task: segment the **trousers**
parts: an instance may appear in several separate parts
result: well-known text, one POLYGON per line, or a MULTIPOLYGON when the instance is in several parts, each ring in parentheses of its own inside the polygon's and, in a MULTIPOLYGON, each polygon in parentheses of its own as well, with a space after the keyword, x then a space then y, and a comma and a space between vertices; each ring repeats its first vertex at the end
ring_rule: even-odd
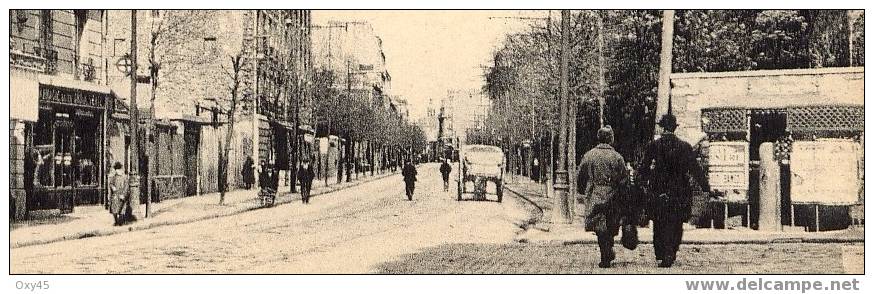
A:
POLYGON ((300 190, 301 195, 301 199, 303 203, 309 203, 310 194, 311 190, 311 186, 309 185, 301 185, 300 190))
POLYGON ((407 195, 413 195, 415 188, 415 182, 409 181, 405 181, 406 196, 407 195))
POLYGON ((654 206, 653 220, 654 224, 653 233, 653 242, 656 258, 660 260, 668 259, 672 260, 676 258, 676 254, 682 241, 683 231, 682 225, 688 215, 680 202, 669 198, 667 199, 661 199, 657 201, 654 206))
POLYGON ((598 241, 600 252, 601 262, 608 262, 612 261, 615 257, 615 253, 613 249, 614 243, 615 243, 614 239, 614 235, 608 232, 600 232, 596 233, 598 241))

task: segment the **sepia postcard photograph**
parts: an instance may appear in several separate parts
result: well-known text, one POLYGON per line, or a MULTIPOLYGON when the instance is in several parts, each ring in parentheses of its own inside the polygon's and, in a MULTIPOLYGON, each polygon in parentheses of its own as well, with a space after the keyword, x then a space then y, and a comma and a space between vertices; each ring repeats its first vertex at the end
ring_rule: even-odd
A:
MULTIPOLYGON (((8 161, 9 221, 8 288, 18 292, 48 290, 53 275, 250 274, 511 275, 745 275, 723 279, 731 290, 857 291, 864 271, 865 9, 524 9, 400 10, 248 8, 203 7, 185 9, 8 9, 8 161), (814 277, 815 283, 792 281, 794 275, 837 275, 814 277)), ((727 291, 721 281, 700 278, 673 285, 679 291, 727 291)))

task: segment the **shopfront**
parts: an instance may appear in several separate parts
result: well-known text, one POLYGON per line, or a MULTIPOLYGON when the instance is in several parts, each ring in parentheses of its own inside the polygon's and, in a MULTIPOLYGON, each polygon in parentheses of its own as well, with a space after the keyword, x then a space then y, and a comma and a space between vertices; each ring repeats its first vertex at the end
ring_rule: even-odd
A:
POLYGON ((74 206, 80 204, 104 204, 103 193, 105 188, 104 141, 107 92, 99 92, 41 84, 39 88, 39 106, 38 121, 25 125, 25 181, 33 184, 27 186, 27 210, 59 209, 63 212, 71 212, 74 206))

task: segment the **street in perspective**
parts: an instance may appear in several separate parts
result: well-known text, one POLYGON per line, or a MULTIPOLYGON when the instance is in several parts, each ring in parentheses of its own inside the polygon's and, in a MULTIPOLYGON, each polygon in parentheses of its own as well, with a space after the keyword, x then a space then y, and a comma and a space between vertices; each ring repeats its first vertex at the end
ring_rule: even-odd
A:
POLYGON ((72 10, 10 10, 10 233, 10 274, 864 274, 864 10, 277 10, 72 10))

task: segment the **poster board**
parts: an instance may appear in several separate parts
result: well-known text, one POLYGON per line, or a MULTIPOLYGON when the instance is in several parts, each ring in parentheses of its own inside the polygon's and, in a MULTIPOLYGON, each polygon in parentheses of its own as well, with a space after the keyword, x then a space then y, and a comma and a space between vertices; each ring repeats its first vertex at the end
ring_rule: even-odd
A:
POLYGON ((797 141, 792 144, 791 164, 790 168, 792 174, 790 196, 793 203, 809 203, 838 205, 859 203, 859 165, 860 145, 850 139, 829 139, 814 141, 797 141))
POLYGON ((709 147, 708 154, 708 174, 710 185, 714 190, 726 192, 726 201, 747 201, 747 192, 749 188, 749 146, 748 142, 712 142, 709 147))

